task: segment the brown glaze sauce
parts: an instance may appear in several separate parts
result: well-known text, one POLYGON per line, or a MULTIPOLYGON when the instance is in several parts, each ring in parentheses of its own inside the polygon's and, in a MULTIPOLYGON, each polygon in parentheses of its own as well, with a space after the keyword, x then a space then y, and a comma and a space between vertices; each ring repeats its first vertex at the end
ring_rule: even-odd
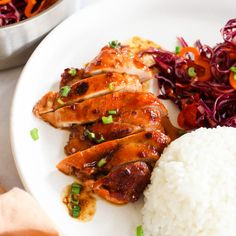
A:
POLYGON ((84 189, 85 190, 81 192, 80 200, 81 212, 79 218, 79 220, 84 221, 84 222, 92 220, 94 215, 95 215, 96 209, 96 200, 91 191, 92 190, 84 189))
POLYGON ((173 126, 168 117, 163 117, 161 123, 164 128, 166 134, 170 137, 171 141, 175 140, 176 139, 181 136, 181 129, 177 128, 174 126, 173 126))
MULTIPOLYGON (((96 212, 96 198, 95 198, 93 193, 88 187, 84 186, 82 186, 80 194, 78 196, 80 211, 78 218, 73 218, 85 222, 92 220, 96 212)), ((62 195, 62 201, 66 206, 69 214, 72 218, 71 214, 70 210, 68 206, 68 200, 70 193, 71 189, 71 185, 69 185, 65 187, 65 188, 62 195)))

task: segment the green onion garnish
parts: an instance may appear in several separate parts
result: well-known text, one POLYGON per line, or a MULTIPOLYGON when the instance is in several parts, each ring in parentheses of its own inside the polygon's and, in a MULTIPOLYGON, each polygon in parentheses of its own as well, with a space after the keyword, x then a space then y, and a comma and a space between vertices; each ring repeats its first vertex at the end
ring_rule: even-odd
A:
POLYGON ((108 113, 110 115, 116 115, 117 114, 117 110, 109 110, 108 113))
POLYGON ((71 69, 67 72, 72 76, 75 76, 77 74, 77 70, 74 68, 69 68, 71 69))
POLYGON ((110 116, 105 117, 107 116, 103 116, 102 119, 103 124, 111 124, 113 122, 113 118, 112 115, 108 115, 110 116))
POLYGON ((80 194, 81 188, 82 186, 81 185, 77 183, 73 183, 71 186, 71 193, 76 194, 80 194))
POLYGON ((95 139, 96 143, 100 143, 106 140, 103 138, 105 137, 101 136, 100 139, 96 139, 96 141, 95 139))
POLYGON ((108 43, 108 44, 110 47, 115 49, 116 48, 120 47, 121 44, 116 40, 114 40, 109 42, 108 43))
POLYGON ((57 101, 60 105, 64 105, 65 103, 59 98, 58 97, 57 101))
POLYGON ((233 79, 236 81, 236 74, 235 72, 233 79))
POLYGON ((90 140, 96 139, 94 138, 96 137, 95 133, 91 132, 87 129, 84 131, 84 135, 88 137, 89 139, 90 140))
POLYGON ((188 70, 188 75, 191 77, 195 77, 197 75, 195 71, 195 68, 193 67, 189 67, 188 70))
POLYGON ((95 133, 90 132, 88 135, 88 138, 91 140, 95 138, 95 133))
POLYGON ((71 89, 69 86, 63 86, 65 87, 61 87, 60 91, 60 95, 64 97, 67 97, 71 89))
POLYGON ((108 86, 109 90, 113 91, 115 89, 114 84, 113 82, 109 83, 108 86))
POLYGON ((235 66, 231 66, 233 67, 230 67, 230 70, 234 73, 236 73, 236 67, 235 66))
POLYGON ((39 139, 38 130, 37 128, 33 128, 30 132, 30 134, 33 140, 35 141, 39 139))
POLYGON ((105 158, 102 158, 102 160, 101 158, 97 164, 98 167, 100 167, 104 166, 107 162, 105 158))
POLYGON ((180 52, 180 48, 181 50, 180 46, 176 46, 175 51, 176 54, 179 54, 180 52))
POLYGON ((140 226, 137 226, 136 231, 136 236, 144 236, 142 225, 138 225, 140 226))
POLYGON ((80 206, 78 205, 74 205, 72 209, 72 215, 74 218, 78 218, 78 217, 80 213, 80 206))
POLYGON ((77 205, 79 204, 79 200, 74 198, 72 197, 74 196, 71 196, 70 201, 72 204, 77 205))

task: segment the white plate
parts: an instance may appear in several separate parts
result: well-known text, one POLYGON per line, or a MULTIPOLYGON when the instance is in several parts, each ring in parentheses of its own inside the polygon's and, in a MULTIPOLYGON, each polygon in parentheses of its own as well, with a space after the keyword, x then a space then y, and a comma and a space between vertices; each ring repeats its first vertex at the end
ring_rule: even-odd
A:
POLYGON ((236 0, 226 0, 222 1, 210 0, 199 0, 195 1, 183 0, 174 1, 168 0, 129 0, 101 2, 90 7, 71 17, 54 30, 40 45, 29 60, 22 73, 16 90, 12 108, 11 125, 11 135, 12 147, 17 167, 24 185, 34 196, 64 234, 70 236, 74 235, 87 236, 93 235, 100 236, 134 236, 136 226, 141 223, 141 212, 142 200, 135 204, 130 204, 126 206, 118 207, 101 200, 97 201, 97 209, 94 219, 88 223, 81 223, 69 217, 60 197, 62 189, 68 184, 72 182, 72 178, 68 177, 56 170, 55 166, 64 156, 63 149, 68 137, 68 133, 55 129, 32 116, 32 108, 38 99, 49 90, 56 89, 63 69, 69 67, 80 67, 98 53, 99 49, 109 41, 115 39, 122 41, 126 40, 135 35, 141 36, 155 41, 168 49, 173 50, 176 42, 176 36, 182 36, 191 43, 200 38, 204 42, 211 44, 221 41, 220 28, 225 24, 227 20, 235 16, 236 0), (39 128, 40 139, 36 142, 31 139, 29 132, 34 127, 39 128))

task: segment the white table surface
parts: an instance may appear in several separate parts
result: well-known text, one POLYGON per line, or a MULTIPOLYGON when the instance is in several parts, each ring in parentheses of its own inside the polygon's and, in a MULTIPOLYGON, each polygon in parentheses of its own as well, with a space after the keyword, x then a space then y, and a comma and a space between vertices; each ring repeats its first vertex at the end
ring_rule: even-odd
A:
MULTIPOLYGON (((9 190, 13 187, 18 187, 23 188, 21 181, 17 172, 11 150, 9 130, 10 126, 10 119, 11 105, 14 93, 15 88, 19 77, 24 66, 21 66, 16 68, 3 71, 0 71, 0 131, 0 184, 5 190, 9 190)), ((82 8, 84 8, 98 0, 73 0, 76 2, 76 6, 75 11, 79 11, 82 8)))

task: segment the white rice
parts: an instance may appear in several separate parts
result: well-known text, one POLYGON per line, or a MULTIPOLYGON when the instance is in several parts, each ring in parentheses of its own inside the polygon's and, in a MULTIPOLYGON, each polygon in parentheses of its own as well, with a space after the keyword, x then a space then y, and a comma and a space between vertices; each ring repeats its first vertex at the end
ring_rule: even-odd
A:
POLYGON ((170 144, 166 149, 158 162, 152 174, 151 183, 145 191, 145 203, 142 211, 143 217, 144 236, 236 236, 236 128, 219 127, 215 129, 208 129, 202 128, 188 134, 184 135, 170 144))

